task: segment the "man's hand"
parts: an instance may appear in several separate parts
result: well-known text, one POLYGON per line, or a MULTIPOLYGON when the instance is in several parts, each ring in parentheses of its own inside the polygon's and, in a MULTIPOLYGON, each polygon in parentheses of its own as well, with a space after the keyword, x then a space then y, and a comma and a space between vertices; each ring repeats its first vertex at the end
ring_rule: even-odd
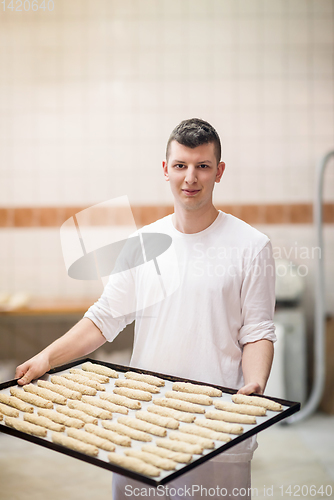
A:
POLYGON ((254 393, 257 394, 261 394, 262 396, 263 392, 264 392, 259 383, 255 382, 254 382, 246 385, 239 389, 240 390, 236 393, 239 394, 249 395, 254 393))
POLYGON ((20 379, 17 381, 19 385, 23 385, 28 383, 32 380, 40 377, 49 370, 52 369, 47 355, 43 350, 42 352, 20 365, 16 369, 15 378, 20 379))

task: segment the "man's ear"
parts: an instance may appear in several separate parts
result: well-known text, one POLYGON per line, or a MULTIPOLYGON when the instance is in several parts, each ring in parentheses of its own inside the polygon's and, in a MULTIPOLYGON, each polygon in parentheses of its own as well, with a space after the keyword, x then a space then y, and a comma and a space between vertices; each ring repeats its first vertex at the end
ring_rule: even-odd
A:
POLYGON ((218 183, 219 183, 223 174, 225 170, 225 163, 223 162, 219 162, 217 168, 217 170, 215 182, 218 183))
POLYGON ((168 168, 167 161, 163 161, 162 164, 164 175, 166 181, 169 181, 168 168))

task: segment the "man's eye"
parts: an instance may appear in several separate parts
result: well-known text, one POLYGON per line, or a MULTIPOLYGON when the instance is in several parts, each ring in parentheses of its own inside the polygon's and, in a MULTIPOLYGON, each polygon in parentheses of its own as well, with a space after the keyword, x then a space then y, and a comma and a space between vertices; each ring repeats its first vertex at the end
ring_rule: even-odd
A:
POLYGON ((182 164, 177 164, 176 163, 175 168, 180 169, 184 168, 186 166, 182 164))
POLYGON ((207 168, 208 168, 208 165, 204 164, 202 164, 198 166, 202 169, 207 168))

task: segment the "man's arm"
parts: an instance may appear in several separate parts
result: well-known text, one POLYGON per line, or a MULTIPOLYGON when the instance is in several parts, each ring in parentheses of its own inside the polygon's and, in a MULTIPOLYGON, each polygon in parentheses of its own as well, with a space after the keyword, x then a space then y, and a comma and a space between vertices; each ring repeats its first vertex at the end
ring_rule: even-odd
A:
POLYGON ((83 318, 66 333, 35 356, 17 367, 15 377, 19 379, 18 384, 23 385, 28 383, 32 380, 39 377, 52 368, 88 354, 95 350, 107 341, 100 331, 91 320, 87 318, 83 318))
POLYGON ((240 394, 245 394, 247 395, 252 393, 263 394, 270 372, 271 366, 272 364, 274 351, 273 344, 270 340, 263 339, 245 344, 243 348, 242 361, 242 367, 245 385, 237 392, 240 394))

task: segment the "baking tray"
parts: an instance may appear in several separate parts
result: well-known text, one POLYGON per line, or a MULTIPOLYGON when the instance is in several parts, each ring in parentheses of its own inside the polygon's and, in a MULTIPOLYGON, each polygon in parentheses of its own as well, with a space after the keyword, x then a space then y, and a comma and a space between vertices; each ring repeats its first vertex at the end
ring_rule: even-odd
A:
MULTIPOLYGON (((203 451, 203 455, 195 455, 191 463, 187 464, 178 464, 176 471, 161 471, 161 477, 156 479, 124 468, 110 463, 107 457, 108 452, 99 450, 99 459, 51 442, 51 430, 47 430, 47 438, 36 437, 4 425, 4 418, 0 423, 0 431, 23 439, 92 464, 153 486, 163 485, 173 480, 208 460, 274 424, 281 421, 300 410, 300 403, 272 397, 263 396, 279 403, 283 406, 283 411, 279 412, 267 411, 267 416, 257 417, 257 424, 242 424, 244 431, 241 435, 231 435, 231 441, 226 443, 215 441, 216 449, 203 451)), ((40 379, 48 380, 51 374, 66 372, 72 367, 80 368, 83 363, 88 361, 109 367, 119 372, 119 377, 122 378, 122 373, 129 371, 145 374, 154 375, 165 380, 165 387, 161 387, 161 392, 155 397, 163 397, 166 390, 172 390, 172 382, 189 382, 194 384, 211 386, 220 389, 223 393, 222 398, 212 398, 230 402, 232 394, 238 392, 236 390, 202 382, 168 375, 141 369, 100 361, 90 358, 84 358, 52 369, 40 379)), ((0 384, 0 391, 9 394, 11 386, 18 385, 16 379, 0 384)), ((140 449, 144 443, 132 440, 132 449, 140 449)), ((110 379, 109 384, 105 384, 106 392, 112 392, 114 379, 110 379)), ((142 402, 142 411, 153 402, 142 402)), ((134 416, 136 410, 129 410, 128 416, 134 416)), ((116 446, 116 453, 124 447, 116 446)), ((200 419, 206 416, 196 414, 200 419)), ((171 431, 167 428, 167 437, 171 431)), ((22 416, 22 411, 19 418, 22 416)))

